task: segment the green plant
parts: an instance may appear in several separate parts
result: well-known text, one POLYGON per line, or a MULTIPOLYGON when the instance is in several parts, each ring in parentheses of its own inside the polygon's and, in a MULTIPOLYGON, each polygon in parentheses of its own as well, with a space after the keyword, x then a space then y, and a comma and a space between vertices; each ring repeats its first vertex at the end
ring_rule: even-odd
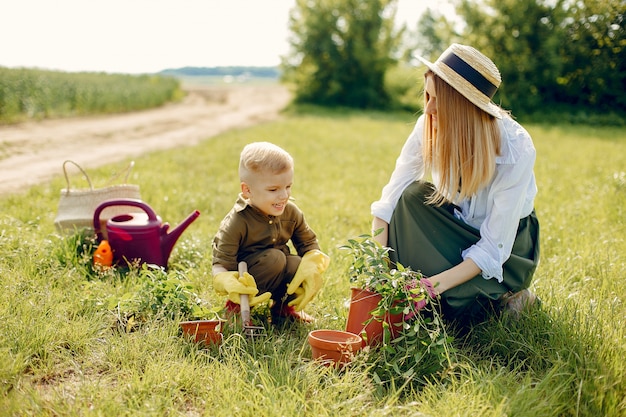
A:
POLYGON ((389 340, 381 346, 376 354, 372 355, 374 366, 371 371, 374 381, 385 387, 419 386, 425 384, 436 375, 443 376, 453 365, 456 350, 453 345, 454 338, 448 334, 444 323, 436 308, 430 309, 426 307, 411 319, 404 319, 402 329, 397 337, 389 340))
POLYGON ((109 296, 107 305, 109 309, 116 312, 119 321, 124 324, 128 330, 136 323, 142 323, 153 317, 172 320, 177 319, 184 319, 188 320, 212 318, 216 317, 220 309, 209 307, 207 303, 198 296, 195 288, 180 271, 167 271, 161 267, 144 263, 136 271, 138 281, 135 287, 120 297, 116 296, 109 296))
MULTIPOLYGON (((181 269, 166 270, 160 266, 136 262, 123 267, 94 268, 93 255, 98 245, 96 237, 91 230, 79 230, 63 239, 55 249, 56 257, 60 264, 74 268, 82 273, 88 281, 86 287, 87 295, 84 300, 88 304, 103 305, 115 314, 117 322, 127 330, 131 330, 152 318, 193 320, 217 318, 220 308, 212 307, 198 295, 198 291, 181 269), (102 281, 123 281, 130 287, 120 294, 110 293, 102 295, 102 281), (102 298, 106 299, 104 303, 100 302, 102 298)), ((195 251, 186 250, 186 257, 198 256, 195 251)))
MULTIPOLYGON (((417 303, 423 304, 431 301, 422 287, 418 284, 423 274, 398 264, 392 265, 388 255, 391 248, 380 245, 370 234, 363 234, 356 238, 348 239, 348 243, 339 247, 340 249, 348 250, 351 256, 351 261, 349 269, 349 275, 351 284, 356 287, 382 295, 377 313, 391 312, 393 314, 403 313, 409 316, 417 303)), ((378 230, 375 235, 382 231, 378 230)))
MULTIPOLYGON (((447 332, 439 312, 437 300, 430 297, 420 283, 422 274, 398 263, 392 264, 388 257, 390 248, 384 247, 368 234, 364 234, 355 239, 349 239, 347 244, 340 247, 350 252, 352 261, 349 270, 351 283, 355 286, 382 295, 377 307, 371 312, 373 320, 383 321, 385 314, 402 314, 401 328, 397 337, 391 339, 391 333, 387 323, 383 322, 384 335, 382 344, 369 357, 374 365, 371 369, 374 381, 383 386, 401 386, 415 383, 424 384, 429 377, 452 366, 453 339, 447 332)), ((378 230, 375 235, 382 231, 378 230)))
POLYGON ((114 315, 116 323, 126 331, 133 331, 148 321, 155 320, 165 321, 174 320, 195 320, 219 318, 220 307, 213 307, 199 296, 196 287, 190 282, 182 271, 171 270, 167 271, 161 267, 144 263, 140 265, 131 265, 128 269, 120 270, 116 268, 111 268, 100 275, 101 280, 92 280, 85 283, 85 290, 86 295, 83 300, 84 304, 106 309, 114 315), (127 287, 121 291, 113 291, 106 286, 106 281, 121 281, 127 287))
POLYGON ((93 254, 98 245, 94 232, 87 229, 80 229, 71 234, 58 239, 57 243, 54 247, 53 254, 60 264, 64 266, 80 269, 87 279, 91 279, 98 275, 94 269, 92 260, 93 254))

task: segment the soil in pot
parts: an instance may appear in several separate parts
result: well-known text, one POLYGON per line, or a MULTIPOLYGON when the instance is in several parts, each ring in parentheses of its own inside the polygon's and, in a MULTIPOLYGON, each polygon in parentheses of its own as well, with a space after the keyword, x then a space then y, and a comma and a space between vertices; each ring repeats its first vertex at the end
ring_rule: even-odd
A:
POLYGON ((383 339, 383 321, 389 325, 390 334, 392 339, 398 335, 401 329, 399 326, 403 319, 402 314, 393 314, 387 313, 382 317, 377 317, 373 318, 371 312, 377 308, 378 304, 381 299, 381 295, 370 291, 358 288, 352 288, 351 300, 349 308, 346 326, 346 331, 361 336, 363 341, 363 346, 375 346, 380 344, 383 339))
POLYGON ((314 330, 309 333, 308 340, 312 350, 312 357, 328 366, 343 366, 351 361, 353 357, 362 347, 362 340, 360 336, 348 332, 337 330, 329 330, 324 329, 320 330, 314 330))
POLYGON ((194 321, 186 321, 179 323, 182 329, 184 334, 194 337, 195 342, 202 342, 207 345, 220 345, 223 339, 222 329, 224 321, 219 320, 198 320, 194 321))

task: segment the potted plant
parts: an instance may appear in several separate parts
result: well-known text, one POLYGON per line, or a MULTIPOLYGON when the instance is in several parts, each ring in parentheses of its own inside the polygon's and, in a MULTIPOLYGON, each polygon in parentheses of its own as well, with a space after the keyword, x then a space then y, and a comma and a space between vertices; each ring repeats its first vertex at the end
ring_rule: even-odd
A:
POLYGON ((346 331, 360 335, 364 339, 363 346, 369 345, 370 353, 366 355, 366 360, 372 363, 370 371, 378 384, 399 387, 424 383, 435 374, 446 375, 445 370, 453 366, 455 349, 452 345, 453 338, 448 334, 439 311, 437 298, 429 295, 421 273, 399 264, 392 264, 388 256, 391 249, 383 246, 373 239, 372 235, 364 234, 355 239, 349 239, 347 244, 339 247, 349 251, 352 257, 349 269, 352 293, 346 326, 346 331))
POLYGON ((222 333, 224 321, 218 318, 208 319, 184 321, 179 323, 184 335, 186 335, 193 338, 195 342, 202 342, 207 345, 212 344, 217 345, 221 344, 223 337, 223 333, 222 333))
POLYGON ((395 337, 400 333, 405 321, 415 316, 416 312, 428 302, 429 298, 419 282, 423 275, 418 271, 414 271, 399 264, 392 265, 388 255, 391 248, 381 246, 370 234, 364 234, 355 239, 349 239, 347 244, 343 245, 340 249, 348 250, 352 258, 349 271, 351 286, 351 298, 346 327, 346 331, 360 335, 363 339, 363 343, 372 346, 387 342, 395 337))
POLYGON ((195 342, 200 342, 206 345, 220 345, 223 339, 223 329, 225 320, 221 319, 219 315, 221 308, 217 307, 210 308, 203 303, 198 297, 195 302, 191 307, 187 314, 188 320, 179 323, 184 335, 192 337, 195 342))

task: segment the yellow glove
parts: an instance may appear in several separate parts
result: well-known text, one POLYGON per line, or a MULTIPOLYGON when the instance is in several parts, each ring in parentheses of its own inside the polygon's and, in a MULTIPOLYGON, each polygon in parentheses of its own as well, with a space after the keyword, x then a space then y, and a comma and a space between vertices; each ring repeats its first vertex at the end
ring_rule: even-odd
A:
POLYGON ((250 298, 250 307, 268 300, 271 296, 271 293, 265 293, 258 297, 254 297, 258 294, 258 289, 253 277, 247 272, 240 277, 238 271, 227 271, 216 274, 214 277, 213 285, 216 292, 222 295, 227 295, 229 300, 237 304, 240 304, 240 294, 247 294, 250 298))
MULTIPOLYGON (((253 307, 259 304, 266 302, 271 298, 272 294, 270 292, 266 292, 258 296, 249 297, 249 306, 253 307)), ((245 271, 242 276, 238 278, 239 282, 243 284, 247 287, 252 287, 258 290, 256 283, 252 275, 245 271)), ((240 303, 240 294, 234 295, 237 299, 236 301, 232 299, 229 294, 230 300, 236 303, 240 303)))
POLYGON ((249 306, 252 307, 257 306, 255 305, 261 304, 270 300, 272 296, 271 292, 266 292, 262 294, 261 295, 252 297, 249 301, 249 306))
POLYGON ((294 293, 296 296, 295 298, 291 300, 288 304, 290 306, 295 306, 293 307, 297 310, 295 311, 302 311, 306 303, 305 304, 301 306, 303 300, 305 300, 305 296, 306 296, 304 288, 301 286, 296 289, 294 293))
POLYGON ((288 286, 287 290, 287 294, 292 294, 296 293, 296 298, 290 301, 289 305, 295 307, 296 311, 301 311, 313 298, 322 287, 322 275, 327 268, 330 262, 330 258, 325 254, 319 250, 315 249, 305 253, 296 272, 294 277, 288 286), (298 288, 302 288, 303 292, 297 292, 298 288))

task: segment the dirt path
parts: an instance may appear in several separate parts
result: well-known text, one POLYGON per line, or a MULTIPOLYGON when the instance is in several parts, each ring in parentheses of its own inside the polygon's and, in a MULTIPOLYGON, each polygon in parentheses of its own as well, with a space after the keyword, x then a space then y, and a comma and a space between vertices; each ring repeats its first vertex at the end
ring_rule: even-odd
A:
POLYGON ((0 195, 18 192, 29 186, 40 183, 62 173, 62 164, 65 159, 73 159, 86 169, 134 156, 149 151, 196 144, 200 141, 230 129, 248 126, 277 118, 290 99, 288 90, 281 86, 238 86, 193 87, 182 103, 167 105, 157 109, 118 115, 29 122, 13 126, 0 126, 0 195))

